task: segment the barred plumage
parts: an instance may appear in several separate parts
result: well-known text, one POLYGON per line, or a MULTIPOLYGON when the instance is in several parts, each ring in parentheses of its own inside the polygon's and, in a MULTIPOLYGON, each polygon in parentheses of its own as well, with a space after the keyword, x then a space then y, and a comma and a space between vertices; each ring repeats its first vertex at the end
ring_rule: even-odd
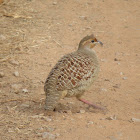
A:
POLYGON ((46 102, 45 109, 48 110, 52 111, 55 107, 60 99, 64 97, 68 97, 75 96, 79 99, 83 93, 84 93, 93 82, 97 76, 99 70, 99 66, 97 58, 95 52, 90 48, 93 48, 98 42, 102 44, 101 42, 97 41, 97 39, 92 35, 84 37, 81 41, 80 41, 78 50, 72 53, 66 55, 61 58, 54 67, 51 71, 45 83, 44 89, 46 94, 46 102))

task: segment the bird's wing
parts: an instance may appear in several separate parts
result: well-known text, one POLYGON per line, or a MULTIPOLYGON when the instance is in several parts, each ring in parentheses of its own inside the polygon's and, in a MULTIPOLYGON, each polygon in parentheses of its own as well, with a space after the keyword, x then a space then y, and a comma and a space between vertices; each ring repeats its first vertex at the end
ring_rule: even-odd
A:
POLYGON ((75 52, 67 55, 66 55, 60 59, 51 71, 47 79, 48 82, 53 81, 55 86, 54 88, 55 88, 59 91, 63 91, 65 90, 74 88, 80 86, 83 81, 88 81, 86 80, 90 79, 94 72, 94 67, 92 59, 91 59, 87 56, 86 55, 75 52))

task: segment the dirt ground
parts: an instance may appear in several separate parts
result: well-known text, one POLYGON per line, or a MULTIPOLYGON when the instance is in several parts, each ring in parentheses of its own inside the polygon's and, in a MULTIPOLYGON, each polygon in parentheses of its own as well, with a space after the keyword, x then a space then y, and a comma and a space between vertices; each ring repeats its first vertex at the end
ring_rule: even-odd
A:
POLYGON ((5 0, 0 6, 0 140, 39 140, 46 139, 69 140, 140 140, 140 90, 139 86, 140 80, 140 75, 139 71, 140 67, 140 46, 140 30, 138 23, 140 11, 139 12, 140 2, 137 0, 88 0, 52 0, 5 0), (91 88, 85 94, 83 98, 100 105, 104 106, 107 110, 105 113, 92 108, 80 102, 74 98, 66 98, 61 100, 56 112, 53 116, 47 116, 44 108, 45 96, 43 86, 49 72, 60 57, 77 49, 79 41, 85 36, 92 33, 101 41, 105 44, 103 47, 97 46, 95 49, 99 59, 101 70, 98 78, 91 88))

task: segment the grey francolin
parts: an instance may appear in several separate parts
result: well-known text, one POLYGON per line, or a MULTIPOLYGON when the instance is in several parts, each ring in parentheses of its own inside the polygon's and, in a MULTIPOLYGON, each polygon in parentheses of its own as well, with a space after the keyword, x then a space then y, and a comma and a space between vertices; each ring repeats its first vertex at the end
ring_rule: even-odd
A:
POLYGON ((48 77, 45 83, 44 90, 46 94, 46 96, 45 109, 49 111, 53 111, 55 108, 58 102, 61 98, 74 96, 79 100, 96 108, 101 109, 103 109, 83 99, 81 99, 81 97, 88 88, 90 87, 97 76, 99 71, 99 66, 97 57, 93 49, 96 44, 101 43, 99 44, 104 45, 100 41, 96 39, 94 35, 93 34, 85 37, 80 41, 79 45, 78 50, 72 53, 66 55, 62 57, 52 69, 48 76, 48 77))

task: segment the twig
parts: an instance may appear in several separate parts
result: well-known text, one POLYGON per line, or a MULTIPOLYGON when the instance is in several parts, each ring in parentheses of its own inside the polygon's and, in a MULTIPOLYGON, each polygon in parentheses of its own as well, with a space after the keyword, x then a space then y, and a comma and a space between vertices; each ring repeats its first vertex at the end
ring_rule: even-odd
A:
POLYGON ((15 18, 20 18, 31 19, 33 17, 28 16, 28 17, 20 15, 14 14, 3 14, 3 16, 8 17, 12 18, 10 17, 15 18))
POLYGON ((53 39, 53 41, 57 44, 62 48, 64 47, 59 43, 53 39))
POLYGON ((37 103, 41 103, 30 99, 29 100, 23 99, 10 99, 12 100, 8 100, 6 101, 0 102, 0 104, 2 104, 15 101, 22 101, 20 102, 27 101, 31 101, 37 103))
POLYGON ((3 62, 8 60, 12 57, 10 56, 8 56, 2 59, 0 59, 0 62, 3 62))

